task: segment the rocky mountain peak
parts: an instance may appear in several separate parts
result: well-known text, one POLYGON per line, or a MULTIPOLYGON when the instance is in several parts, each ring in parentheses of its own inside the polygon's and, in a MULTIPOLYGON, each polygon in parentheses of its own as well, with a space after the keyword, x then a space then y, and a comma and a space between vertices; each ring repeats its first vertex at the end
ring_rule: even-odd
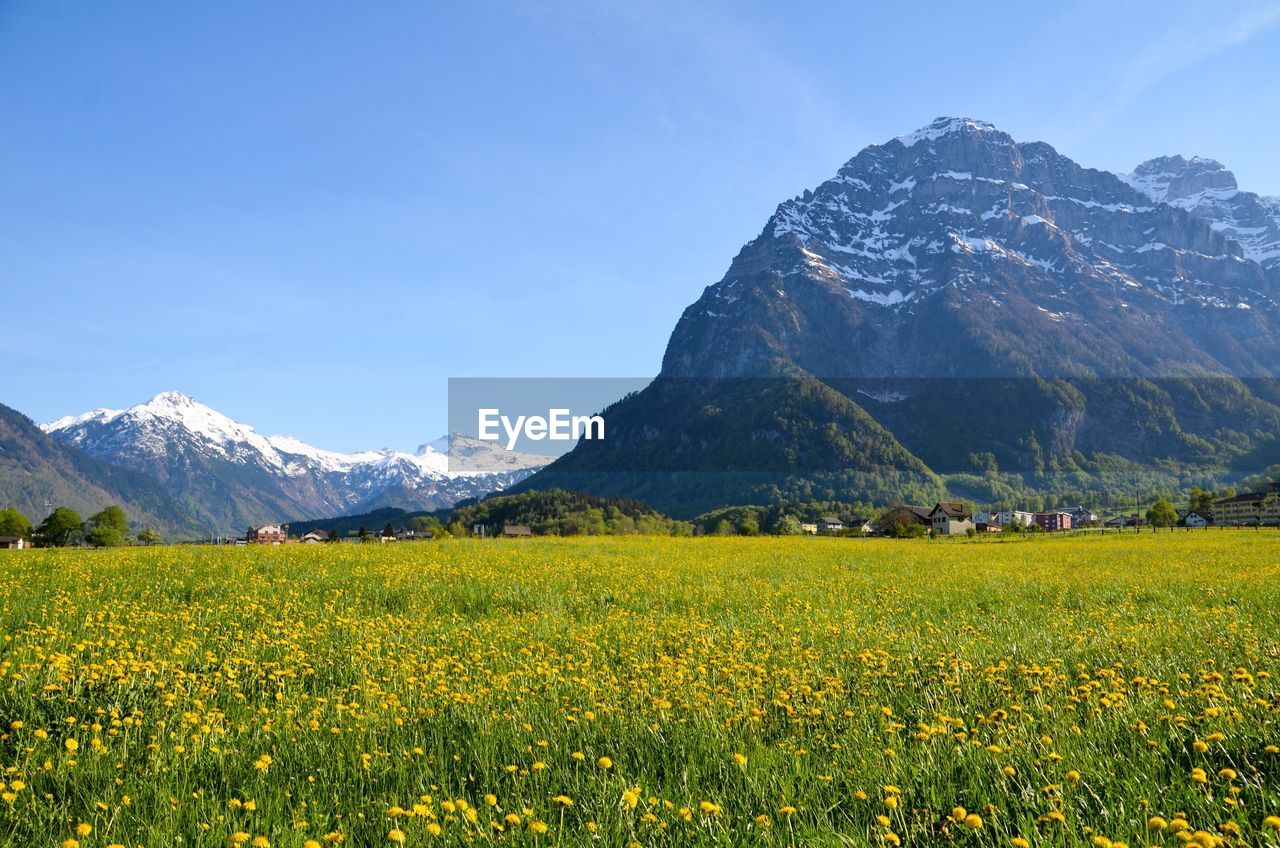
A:
POLYGON ((1121 178, 1154 200, 1165 202, 1172 202, 1210 191, 1221 193, 1234 193, 1238 188, 1235 175, 1217 160, 1194 156, 1189 159, 1179 155, 1153 158, 1142 163, 1132 172, 1121 178))

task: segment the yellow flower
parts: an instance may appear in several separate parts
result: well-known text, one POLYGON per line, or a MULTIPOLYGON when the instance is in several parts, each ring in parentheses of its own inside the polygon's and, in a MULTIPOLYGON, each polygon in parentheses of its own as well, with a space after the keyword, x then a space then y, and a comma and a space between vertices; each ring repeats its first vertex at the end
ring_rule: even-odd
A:
POLYGON ((1265 818, 1262 823, 1264 829, 1280 831, 1280 816, 1271 815, 1265 818))
POLYGON ((571 759, 577 762, 581 762, 585 760, 585 755, 580 751, 575 751, 571 753, 571 759))
POLYGON ((91 834, 93 829, 91 825, 87 823, 81 823, 76 826, 75 831, 78 836, 82 837, 86 837, 91 834))
POLYGON ((709 801, 704 800, 699 803, 699 809, 702 814, 709 816, 715 815, 721 812, 721 807, 709 801))
POLYGON ((78 743, 76 739, 72 738, 67 738, 64 742, 64 746, 67 751, 73 753, 77 751, 78 747, 78 743))
POLYGON ((1030 841, 1023 837, 1014 837, 1011 841, 1012 848, 1030 848, 1030 841))
POLYGON ((771 825, 771 821, 768 815, 764 814, 760 814, 755 817, 755 824, 762 829, 768 829, 771 825))
POLYGON ((61 843, 60 848, 80 848, 80 844, 77 840, 68 838, 61 843))
POLYGON ((1196 767, 1191 770, 1190 777, 1193 782, 1203 784, 1208 783, 1208 778, 1203 768, 1196 767))
POLYGON ((897 834, 891 831, 884 833, 882 839, 884 843, 893 846, 900 846, 901 841, 897 834))
POLYGON ((230 838, 231 845, 242 845, 250 839, 250 834, 240 831, 233 833, 230 838))
POLYGON ((599 768, 607 770, 613 768, 613 762, 611 758, 607 756, 602 756, 596 761, 599 768))
POLYGON ((254 838, 250 844, 255 848, 270 848, 271 844, 269 840, 266 836, 261 835, 254 838))
POLYGON ((321 848, 321 843, 317 840, 313 839, 309 839, 304 841, 303 848, 321 848))
POLYGON ((622 795, 621 804, 627 809, 635 809, 639 800, 639 793, 633 789, 627 789, 622 795))
POLYGON ((1148 828, 1155 830, 1165 830, 1168 826, 1169 823, 1162 817, 1158 816, 1152 816, 1148 822, 1148 828))
POLYGON ((951 812, 950 817, 957 822, 963 822, 968 813, 964 807, 960 806, 956 806, 951 812))
POLYGON ((980 830, 983 826, 983 821, 980 815, 973 813, 969 813, 964 819, 964 823, 965 827, 971 830, 980 830))
POLYGON ((742 753, 734 753, 732 756, 732 761, 735 766, 742 767, 746 766, 747 758, 742 753))
POLYGON ((387 833, 387 840, 398 844, 404 844, 406 840, 404 832, 397 828, 394 828, 387 833))
POLYGON ((785 805, 779 808, 778 812, 783 815, 789 816, 795 813, 797 809, 789 805, 785 805))
POLYGON ((529 826, 530 830, 537 834, 545 834, 549 828, 543 821, 534 821, 529 826))
POLYGON ((1237 777, 1237 772, 1230 768, 1223 768, 1218 773, 1219 777, 1226 780, 1235 780, 1237 777))
POLYGON ((504 822, 509 826, 516 827, 522 822, 521 818, 518 814, 511 812, 504 817, 504 822))
POLYGON ((1078 782, 1081 778, 1081 773, 1078 771, 1073 769, 1066 772, 1066 780, 1073 782, 1078 782))
POLYGON ((426 827, 426 831, 431 837, 439 836, 442 832, 441 826, 435 822, 429 822, 426 827))
POLYGON ((1016 769, 1011 765, 1007 765, 1002 768, 1002 773, 1008 777, 1012 777, 1016 775, 1016 769))
POLYGON ((569 796, 561 794, 556 796, 552 799, 554 802, 567 807, 573 805, 573 800, 569 796))

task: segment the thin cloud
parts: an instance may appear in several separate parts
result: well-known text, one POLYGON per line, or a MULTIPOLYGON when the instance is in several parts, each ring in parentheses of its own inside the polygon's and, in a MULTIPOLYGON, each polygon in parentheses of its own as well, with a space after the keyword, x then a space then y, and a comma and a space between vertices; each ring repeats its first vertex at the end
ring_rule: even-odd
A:
POLYGON ((1060 130, 1054 134, 1058 142, 1067 145, 1078 143, 1100 131, 1145 91, 1174 74, 1187 70, 1253 38, 1280 21, 1280 1, 1224 9, 1216 4, 1205 4, 1195 16, 1184 16, 1121 68, 1108 92, 1100 98, 1093 97, 1087 105, 1075 103, 1063 117, 1060 130))

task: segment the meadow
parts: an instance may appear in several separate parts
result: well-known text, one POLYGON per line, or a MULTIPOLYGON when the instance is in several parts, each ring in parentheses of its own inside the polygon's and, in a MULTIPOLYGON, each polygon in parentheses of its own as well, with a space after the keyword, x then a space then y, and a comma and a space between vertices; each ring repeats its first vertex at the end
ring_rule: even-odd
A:
POLYGON ((595 538, 242 548, 181 547, 0 552, 0 846, 50 846, 599 845, 1001 845, 1005 846, 1280 845, 1280 533, 1245 531, 989 542, 750 538, 714 539, 595 538))

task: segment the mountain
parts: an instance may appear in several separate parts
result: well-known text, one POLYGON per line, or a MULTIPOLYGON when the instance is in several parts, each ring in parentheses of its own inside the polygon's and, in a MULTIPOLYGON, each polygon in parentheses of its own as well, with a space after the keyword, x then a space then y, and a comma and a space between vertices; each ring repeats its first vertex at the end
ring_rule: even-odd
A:
MULTIPOLYGON (((42 428, 55 439, 111 463, 149 475, 193 511, 208 531, 238 532, 247 525, 297 518, 322 518, 391 506, 419 510, 437 510, 461 500, 504 489, 546 462, 546 458, 522 454, 504 454, 504 471, 471 471, 466 463, 494 449, 491 445, 457 436, 422 445, 415 454, 385 450, 346 454, 318 449, 290 436, 264 436, 179 392, 164 392, 146 403, 123 410, 102 409, 49 422, 42 428), (456 461, 450 468, 450 446, 456 461)), ((476 464, 477 468, 496 468, 494 464, 476 464)))
POLYGON ((1122 179, 1151 199, 1181 208, 1209 221, 1214 230, 1239 243, 1246 257, 1269 269, 1280 267, 1280 198, 1263 196, 1239 190, 1233 173, 1216 160, 1198 157, 1186 158, 1175 155, 1147 160, 1122 179))
POLYGON ((942 117, 918 131, 862 150, 825 183, 779 205, 760 234, 741 250, 724 276, 684 311, 668 342, 659 376, 648 388, 606 410, 610 439, 581 445, 522 486, 579 487, 602 494, 638 496, 679 516, 710 504, 779 498, 856 500, 940 494, 945 475, 982 475, 1001 482, 1053 489, 1100 472, 1161 469, 1246 470, 1275 457, 1280 408, 1273 378, 1280 369, 1280 273, 1271 263, 1274 202, 1238 191, 1230 174, 1207 160, 1155 159, 1126 177, 1082 167, 1043 142, 1020 143, 987 122, 942 117))
POLYGON ((23 414, 0 404, 0 506, 15 506, 37 524, 56 506, 69 506, 86 517, 114 503, 125 508, 135 528, 151 526, 170 536, 197 533, 198 522, 192 511, 176 501, 156 482, 144 474, 111 465, 94 458, 74 447, 62 444, 51 438, 23 414))

